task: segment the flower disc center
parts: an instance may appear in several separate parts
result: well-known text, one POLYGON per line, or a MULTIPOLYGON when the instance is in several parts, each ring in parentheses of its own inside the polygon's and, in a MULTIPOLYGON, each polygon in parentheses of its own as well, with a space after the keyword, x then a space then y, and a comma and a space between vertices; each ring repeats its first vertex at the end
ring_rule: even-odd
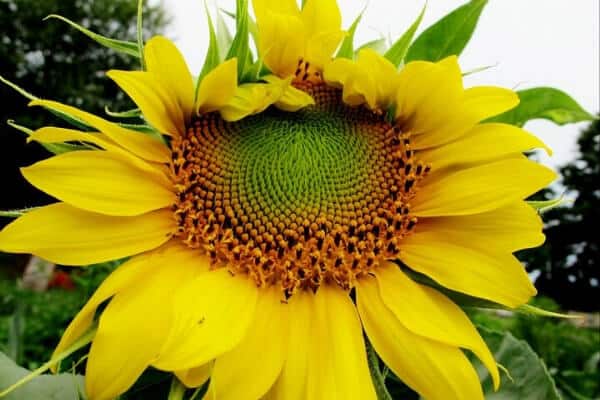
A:
POLYGON ((249 273, 259 286, 280 284, 288 296, 299 288, 315 288, 325 281, 332 281, 345 288, 351 287, 354 280, 374 267, 380 258, 391 258, 398 254, 398 241, 415 225, 416 219, 410 216, 407 203, 414 194, 415 185, 428 170, 415 162, 407 137, 381 117, 364 108, 351 108, 343 104, 339 91, 321 84, 306 84, 305 88, 314 98, 317 105, 292 113, 271 109, 238 122, 226 122, 216 114, 205 115, 194 121, 184 137, 174 139, 172 170, 179 198, 174 207, 181 239, 190 247, 201 249, 211 255, 214 266, 226 266, 234 273, 249 273))

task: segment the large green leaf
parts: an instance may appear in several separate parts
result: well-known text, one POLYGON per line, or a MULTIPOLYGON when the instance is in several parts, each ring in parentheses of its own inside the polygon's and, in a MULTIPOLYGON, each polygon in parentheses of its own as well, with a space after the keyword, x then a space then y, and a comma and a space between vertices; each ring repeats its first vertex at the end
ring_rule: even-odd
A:
POLYGON ((489 120, 495 122, 501 122, 519 126, 523 126, 527 121, 535 119, 547 119, 559 125, 583 121, 593 120, 595 118, 586 111, 573 99, 568 95, 560 90, 549 87, 537 87, 519 91, 517 93, 520 99, 519 105, 513 109, 489 120))
POLYGON ((400 66, 406 55, 407 51, 416 31, 420 24, 424 15, 426 8, 426 3, 421 12, 417 18, 413 23, 407 30, 390 48, 385 54, 385 57, 389 60, 396 66, 400 66))
MULTIPOLYGON (((36 377, 26 384, 3 397, 2 400, 77 400, 84 399, 84 389, 83 376, 65 373, 57 375, 42 375, 36 377)), ((20 367, 4 354, 0 352, 0 391, 8 387, 30 373, 28 370, 20 367)))
POLYGON ((113 39, 97 34, 70 20, 59 15, 52 14, 46 17, 45 20, 53 18, 58 19, 70 25, 98 43, 108 48, 136 57, 140 58, 140 52, 138 47, 138 43, 113 39))
POLYGON ((497 363, 505 368, 506 372, 501 372, 501 385, 498 391, 494 392, 490 375, 485 368, 475 359, 474 363, 482 381, 486 400, 561 400, 553 379, 549 373, 543 361, 536 355, 527 342, 516 339, 510 332, 496 332, 485 329, 481 329, 482 336, 493 353, 497 363))
POLYGON ((437 61, 451 55, 459 55, 463 50, 469 41, 474 31, 482 11, 488 0, 473 0, 468 3, 456 9, 425 30, 415 41, 408 50, 405 61, 420 60, 437 61))

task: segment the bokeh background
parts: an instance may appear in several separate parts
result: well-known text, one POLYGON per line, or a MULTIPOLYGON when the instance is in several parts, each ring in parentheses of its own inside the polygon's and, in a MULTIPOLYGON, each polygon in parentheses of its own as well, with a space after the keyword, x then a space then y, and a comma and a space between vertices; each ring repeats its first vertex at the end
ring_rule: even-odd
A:
MULTIPOLYGON (((539 249, 519 253, 540 293, 537 304, 551 310, 585 312, 585 317, 574 322, 535 318, 529 316, 472 311, 473 318, 483 327, 509 330, 518 338, 525 339, 544 360, 565 399, 600 399, 600 241, 598 231, 600 216, 600 123, 582 123, 559 127, 547 121, 533 121, 525 127, 546 141, 556 151, 552 159, 538 152, 531 155, 561 172, 562 178, 549 189, 537 194, 536 200, 566 196, 567 205, 545 213, 547 243, 539 249)), ((135 41, 136 2, 132 0, 0 0, 0 74, 38 96, 61 101, 102 115, 106 106, 113 110, 125 110, 133 106, 103 74, 110 68, 138 69, 137 60, 102 48, 65 24, 55 20, 42 21, 48 14, 60 14, 106 36, 135 41)), ((466 71, 486 66, 494 67, 466 77, 466 85, 492 84, 521 89, 537 86, 554 86, 567 92, 592 114, 600 112, 600 3, 596 0, 491 0, 484 11, 473 39, 461 57, 461 65, 466 71)), ((117 265, 109 263, 78 270, 62 268, 28 257, 0 254, 0 350, 25 367, 34 368, 46 360, 66 325, 102 280, 117 265)), ((0 83, 0 210, 20 209, 53 202, 22 180, 18 168, 49 156, 38 144, 25 144, 25 135, 5 124, 9 120, 34 129, 43 125, 61 123, 39 109, 27 109, 27 99, 0 83)), ((186 56, 192 71, 200 71, 208 41, 203 2, 196 0, 151 0, 145 11, 145 37, 160 32, 174 39, 186 56)), ((355 39, 360 44, 375 39, 397 37, 419 15, 423 1, 395 2, 371 0, 355 39)), ((463 2, 429 0, 421 31, 463 2)), ((346 27, 363 10, 364 2, 341 0, 346 27)), ((235 0, 223 0, 217 5, 228 12, 235 9, 235 0)), ((9 222, 9 218, 0 218, 0 226, 9 222)))

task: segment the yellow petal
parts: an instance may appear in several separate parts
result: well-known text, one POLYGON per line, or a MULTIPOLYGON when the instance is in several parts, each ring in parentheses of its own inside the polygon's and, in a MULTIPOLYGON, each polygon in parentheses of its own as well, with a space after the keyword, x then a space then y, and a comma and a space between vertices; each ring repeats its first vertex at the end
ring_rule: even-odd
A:
POLYGON ((375 271, 381 298, 389 310, 393 313, 400 323, 414 334, 452 346, 469 349, 478 356, 490 372, 496 388, 499 386, 500 380, 498 369, 492 355, 487 346, 467 316, 461 309, 445 296, 431 288, 416 283, 406 276, 395 263, 387 262, 375 271))
MULTIPOLYGON (((307 29, 308 36, 312 36, 324 32, 341 31, 342 17, 336 0, 307 0, 301 12, 302 20, 307 29)), ((337 46, 337 43, 330 51, 331 55, 337 46)))
POLYGON ((81 209, 108 215, 121 216, 133 216, 171 206, 175 201, 175 196, 168 179, 162 171, 157 170, 153 173, 138 169, 120 155, 103 151, 75 151, 58 155, 21 169, 23 176, 34 186, 58 199, 81 209))
POLYGON ((175 374, 180 381, 188 388, 196 388, 202 386, 210 377, 213 367, 213 363, 208 363, 198 367, 180 371, 175 371, 175 374))
POLYGON ((151 273, 155 263, 151 262, 156 258, 157 251, 152 251, 137 256, 121 265, 104 280, 92 296, 71 322, 62 336, 60 341, 53 354, 56 355, 61 353, 67 349, 89 329, 94 319, 94 316, 99 305, 107 300, 115 294, 127 288, 132 286, 146 275, 151 273))
POLYGON ((147 122, 163 134, 171 136, 185 134, 185 123, 188 116, 184 115, 183 111, 180 107, 177 98, 166 88, 155 74, 147 72, 135 71, 126 71, 112 70, 107 72, 107 76, 115 82, 135 103, 140 109, 147 122))
POLYGON ((263 78, 266 82, 273 86, 275 94, 277 90, 281 90, 281 94, 277 101, 273 104, 278 108, 285 111, 292 112, 298 111, 300 109, 315 104, 314 99, 308 93, 298 89, 291 85, 291 79, 281 79, 274 75, 269 75, 263 78))
POLYGON ((165 37, 159 36, 155 36, 146 43, 144 50, 144 55, 148 71, 158 77, 166 88, 172 92, 172 96, 176 99, 183 113, 187 118, 191 117, 194 103, 194 84, 192 76, 186 63, 182 55, 175 45, 165 37))
POLYGON ((373 90, 375 100, 374 104, 368 104, 373 109, 386 110, 395 100, 399 76, 395 66, 388 60, 373 50, 368 48, 360 51, 358 56, 357 65, 358 69, 372 78, 373 90))
POLYGON ((281 97, 284 89, 279 85, 275 85, 260 83, 249 83, 240 85, 237 89, 235 96, 231 99, 229 103, 220 109, 220 113, 223 119, 227 121, 237 121, 251 115, 262 112, 281 97))
POLYGON ((396 118, 402 123, 404 130, 410 130, 415 136, 445 129, 446 122, 461 110, 463 93, 462 78, 456 57, 452 56, 437 63, 433 63, 420 61, 408 63, 400 72, 398 79, 398 85, 396 101, 396 118))
POLYGON ((371 278, 366 278, 359 281, 357 288, 357 303, 362 322, 371 343, 384 362, 401 380, 428 400, 475 400, 484 398, 478 377, 473 367, 460 349, 414 334, 403 325, 383 302, 379 294, 375 279, 371 278))
POLYGON ((399 258, 412 269, 428 276, 443 286, 451 289, 511 307, 517 307, 526 303, 536 292, 523 266, 510 252, 493 249, 482 249, 475 245, 479 238, 476 234, 472 235, 469 243, 464 242, 462 238, 456 238, 452 236, 443 236, 433 232, 417 232, 403 239, 399 258))
POLYGON ((318 71, 322 71, 325 65, 332 60, 334 54, 340 43, 344 38, 346 33, 338 29, 337 30, 320 32, 309 37, 306 43, 304 59, 313 67, 310 67, 318 71))
POLYGON ((146 160, 161 163, 165 163, 170 161, 170 152, 167 146, 156 139, 146 134, 127 129, 89 113, 80 110, 57 102, 45 100, 35 100, 30 103, 31 106, 42 106, 54 110, 62 112, 81 120, 103 133, 116 143, 138 156, 146 160))
POLYGON ((514 252, 522 249, 536 247, 544 243, 544 236, 542 232, 543 224, 539 215, 533 208, 522 200, 488 212, 471 215, 443 217, 421 218, 418 223, 418 232, 437 235, 441 241, 443 237, 452 237, 456 240, 481 248, 482 250, 489 249, 508 252, 514 252))
POLYGON ((159 350, 163 344, 168 333, 174 310, 172 302, 173 296, 182 285, 208 269, 211 260, 190 249, 182 253, 177 247, 175 251, 165 252, 151 260, 152 269, 142 276, 138 276, 134 284, 118 292, 112 299, 101 315, 97 332, 92 343, 87 361, 86 374, 86 390, 91 399, 110 400, 126 391, 158 355, 159 350))
POLYGON ((242 276, 232 276, 225 267, 205 274, 181 288, 174 298, 174 305, 176 312, 170 335, 160 353, 160 358, 153 364, 160 370, 177 371, 201 365, 235 348, 243 339, 252 320, 253 320, 258 291, 253 282, 242 276))
POLYGON ((111 153, 117 154, 123 157, 140 169, 155 173, 158 167, 156 163, 150 163, 142 159, 125 149, 121 147, 104 134, 93 132, 86 132, 70 129, 54 127, 44 127, 35 131, 27 138, 28 142, 32 141, 36 141, 40 143, 55 143, 76 142, 92 144, 111 153))
POLYGON ((260 25, 268 12, 287 15, 300 16, 300 10, 296 1, 297 0, 252 0, 252 3, 257 23, 260 25))
POLYGON ((196 109, 198 114, 206 113, 218 110, 227 104, 232 99, 236 92, 237 88, 237 59, 233 58, 222 63, 206 75, 200 83, 198 91, 198 97, 196 101, 196 109))
POLYGON ((464 93, 464 107, 470 117, 477 122, 498 115, 515 107, 519 104, 519 97, 514 91, 500 87, 482 86, 467 89, 464 93))
POLYGON ((254 319, 248 328, 246 336, 236 348, 216 359, 210 385, 208 389, 208 395, 221 400, 235 400, 244 398, 253 399, 259 399, 270 389, 279 375, 284 361, 284 356, 288 334, 288 314, 287 305, 283 304, 281 290, 277 287, 260 290, 256 307, 258 312, 254 313, 254 319))
POLYGON ((513 154, 517 154, 537 148, 543 148, 551 155, 551 150, 539 139, 532 134, 518 127, 506 124, 496 123, 478 124, 462 138, 446 145, 419 152, 419 158, 430 165, 433 170, 438 170, 454 164, 473 163, 479 163, 496 159, 513 154))
POLYGON ((167 241, 176 228, 171 210, 160 210, 134 217, 116 217, 92 213, 78 209, 63 203, 57 203, 28 212, 4 228, 0 233, 0 251, 15 253, 31 253, 56 263, 66 265, 85 265, 118 259, 156 248, 167 241))
POLYGON ((425 178, 413 201, 411 212, 417 216, 444 216, 472 214, 486 212, 525 198, 541 189, 550 183, 556 178, 556 174, 549 169, 528 160, 524 156, 518 159, 503 160, 470 168, 442 176, 433 180, 425 178))
POLYGON ((356 72, 357 66, 355 62, 351 60, 344 58, 337 58, 326 64, 323 75, 324 75, 324 80, 330 85, 338 88, 342 88, 350 77, 356 72))
POLYGON ((259 54, 270 71, 282 78, 294 76, 300 59, 303 58, 306 47, 307 39, 304 26, 301 20, 298 16, 279 14, 267 10, 262 18, 258 22, 258 50, 259 54))
POLYGON ((310 338, 309 346, 308 373, 306 385, 307 398, 316 399, 375 400, 376 396, 368 368, 365 345, 363 340, 362 329, 356 309, 347 292, 337 287, 322 285, 314 297, 313 310, 313 318, 309 334, 310 338))
POLYGON ((304 400, 306 397, 306 382, 308 362, 308 355, 310 336, 306 333, 311 331, 311 323, 313 304, 313 294, 301 291, 292 296, 288 301, 288 311, 289 327, 287 339, 285 361, 280 376, 266 397, 268 399, 304 400))

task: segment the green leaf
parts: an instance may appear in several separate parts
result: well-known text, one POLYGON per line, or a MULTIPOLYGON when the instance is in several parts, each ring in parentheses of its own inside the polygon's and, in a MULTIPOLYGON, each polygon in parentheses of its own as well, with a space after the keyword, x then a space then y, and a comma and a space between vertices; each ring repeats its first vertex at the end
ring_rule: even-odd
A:
POLYGON ((252 60, 249 45, 249 29, 248 0, 236 0, 236 33, 228 53, 226 59, 237 58, 238 64, 238 77, 242 77, 246 74, 246 69, 250 67, 252 63, 252 60))
POLYGON ((513 109, 493 118, 488 121, 493 122, 502 122, 518 126, 522 126, 530 120, 537 119, 544 119, 549 120, 559 125, 576 122, 594 120, 593 116, 582 108, 577 102, 564 92, 554 88, 548 87, 537 87, 519 91, 517 93, 520 99, 519 105, 513 109))
POLYGON ((417 18, 404 34, 395 42, 385 54, 384 56, 397 67, 400 66, 406 55, 409 46, 414 36, 414 35, 420 24, 424 15, 426 9, 427 3, 425 3, 421 12, 417 18))
POLYGON ((353 22, 347 32, 347 34, 344 39, 337 54, 336 58, 343 58, 352 59, 354 54, 354 38, 356 29, 362 18, 363 14, 365 10, 363 9, 353 22))
POLYGON ((549 373, 543 360, 539 358, 525 341, 516 339, 510 332, 497 332, 485 329, 480 329, 482 336, 493 353, 497 363, 502 366, 509 373, 502 376, 502 382, 498 391, 494 392, 490 375, 478 360, 473 360, 482 382, 486 400, 537 400, 541 399, 548 400, 561 400, 553 379, 549 373))
MULTIPOLYGON (((35 377, 31 381, 19 388, 3 396, 1 400, 79 400, 84 398, 84 381, 82 376, 66 373, 57 375, 44 375, 35 377)), ((0 352, 0 391, 15 382, 30 374, 28 370, 20 367, 16 364, 4 354, 0 352)))
MULTIPOLYGON (((54 154, 60 154, 76 150, 82 149, 82 146, 67 144, 42 143, 41 143, 40 143, 45 149, 54 154)), ((29 136, 34 132, 28 128, 18 124, 11 120, 8 120, 7 123, 10 126, 24 133, 29 136)))
POLYGON ((207 5, 205 1, 205 10, 207 17, 209 32, 209 45, 202 70, 201 70, 196 86, 196 98, 197 96, 197 91, 202 80, 202 79, 220 63, 219 48, 217 37, 213 23, 213 22, 207 5))
MULTIPOLYGON (((58 364, 78 350, 88 345, 93 339, 98 328, 95 323, 91 328, 65 350, 58 354, 53 355, 51 360, 48 361, 35 370, 30 372, 26 370, 24 374, 20 374, 15 379, 11 379, 6 382, 1 381, 1 380, 6 379, 4 374, 0 370, 0 394, 0 398, 19 399, 39 399, 50 400, 48 399, 64 400, 64 397, 21 397, 19 393, 24 388, 28 388, 37 380, 42 377, 42 374, 58 364), (12 397, 16 392, 20 396, 12 397)), ((0 369, 2 368, 2 358, 0 358, 0 369)), ((0 356, 5 356, 0 352, 0 356)))
POLYGON ((70 25, 101 45, 119 52, 140 58, 140 52, 138 47, 138 43, 131 42, 113 39, 97 34, 66 18, 59 15, 52 14, 43 19, 45 20, 53 18, 58 19, 70 25))
POLYGON ((373 50, 380 54, 382 54, 386 52, 387 48, 387 42, 385 38, 379 38, 381 39, 376 39, 368 42, 362 45, 357 49, 356 48, 355 54, 356 54, 361 51, 360 50, 368 48, 373 50))
POLYGON ((431 61, 435 62, 451 55, 460 55, 472 36, 482 11, 488 0, 473 0, 456 9, 425 30, 415 41, 410 47, 406 56, 406 61, 421 60, 431 61))

